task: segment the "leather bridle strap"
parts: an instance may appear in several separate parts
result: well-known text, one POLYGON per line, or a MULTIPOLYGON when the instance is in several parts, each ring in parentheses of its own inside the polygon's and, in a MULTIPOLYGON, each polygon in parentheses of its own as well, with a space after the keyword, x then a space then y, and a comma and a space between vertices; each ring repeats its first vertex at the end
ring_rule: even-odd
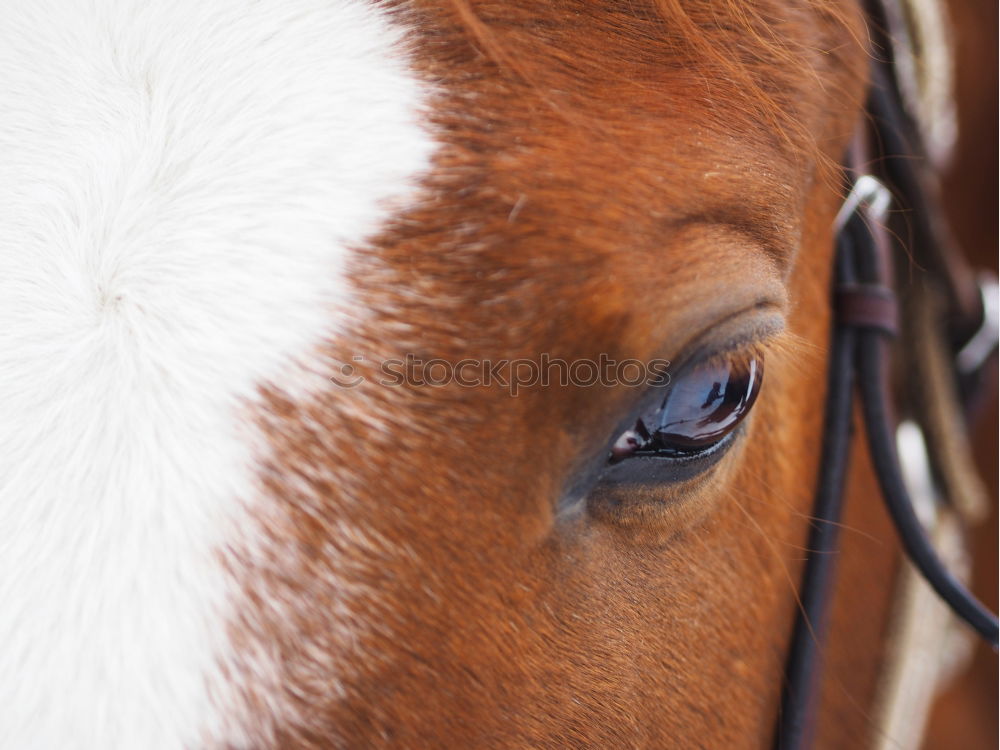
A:
MULTIPOLYGON (((884 499, 906 553, 919 572, 951 609, 996 649, 998 644, 998 618, 983 606, 941 562, 915 512, 905 484, 896 452, 895 427, 890 415, 888 389, 890 351, 885 337, 868 325, 859 329, 856 369, 869 448, 884 499)), ((868 108, 875 131, 872 138, 882 149, 880 162, 891 184, 904 198, 914 230, 910 249, 917 262, 934 275, 934 280, 947 288, 947 297, 956 324, 965 328, 985 314, 979 303, 978 286, 961 257, 951 248, 943 221, 929 199, 928 186, 911 155, 921 153, 915 128, 902 107, 902 100, 893 79, 891 58, 875 55, 868 108)), ((872 240, 856 258, 860 283, 890 289, 893 285, 892 251, 888 229, 880 222, 871 225, 872 240)), ((868 11, 881 29, 885 28, 880 5, 874 2, 868 11)), ((858 168, 868 162, 864 139, 853 164, 858 168)), ((883 38, 879 43, 888 51, 888 42, 883 38)))
MULTIPOLYGON (((856 357, 856 371, 869 449, 884 500, 907 555, 925 579, 957 616, 966 622, 996 649, 998 644, 998 618, 985 607, 942 564, 917 516, 904 481, 896 452, 895 427, 890 416, 888 390, 888 364, 890 357, 888 343, 880 331, 870 326, 859 327, 856 357)), ((858 271, 862 283, 888 288, 893 282, 888 250, 878 250, 881 243, 888 245, 888 231, 883 225, 874 225, 872 234, 876 241, 870 246, 871 252, 862 252, 857 255, 858 271)))
MULTIPOLYGON (((811 553, 805 568, 800 595, 801 605, 788 655, 785 683, 775 741, 780 750, 796 750, 810 745, 827 614, 831 602, 844 481, 849 453, 853 387, 858 387, 869 450, 886 506, 909 559, 955 614, 970 625, 997 649, 998 621, 941 562, 915 512, 899 467, 888 389, 889 340, 898 331, 900 321, 893 286, 891 240, 886 225, 888 191, 873 177, 859 173, 869 163, 866 128, 862 128, 848 158, 854 186, 838 219, 834 291, 834 316, 821 462, 808 547, 811 553)), ((918 254, 933 257, 936 232, 920 181, 905 159, 892 159, 889 178, 915 212, 918 254)), ((886 61, 877 62, 869 107, 879 142, 902 146, 902 119, 885 74, 886 61)), ((963 273, 946 273, 953 308, 966 312, 963 273)), ((957 258, 951 258, 948 266, 957 266, 957 258)), ((896 156, 910 152, 890 150, 896 156)))
POLYGON ((849 450, 853 388, 858 387, 870 453, 886 505, 908 557, 925 579, 960 618, 966 621, 996 648, 997 644, 997 621, 942 564, 919 521, 902 478, 888 405, 887 366, 889 355, 887 338, 896 332, 898 317, 888 261, 888 231, 883 224, 885 216, 873 216, 869 207, 863 204, 848 218, 838 234, 835 270, 835 321, 830 356, 822 456, 808 547, 810 553, 800 593, 801 607, 789 651, 775 746, 783 750, 794 750, 811 745, 812 714, 821 667, 820 649, 825 639, 827 613, 832 599, 833 577, 849 450))
MULTIPOLYGON (((835 307, 835 320, 830 351, 827 392, 819 474, 807 547, 810 551, 800 591, 800 609, 787 658, 785 680, 776 737, 776 747, 782 750, 793 750, 810 744, 811 712, 816 703, 814 697, 819 683, 821 646, 825 639, 827 612, 832 598, 833 578, 849 453, 854 383, 854 360, 860 317, 852 312, 861 307, 841 299, 841 304, 835 307)), ((867 206, 858 206, 859 210, 852 211, 838 232, 835 265, 835 285, 841 289, 853 289, 852 294, 858 295, 854 258, 857 248, 872 242, 864 215, 868 210, 867 206)))

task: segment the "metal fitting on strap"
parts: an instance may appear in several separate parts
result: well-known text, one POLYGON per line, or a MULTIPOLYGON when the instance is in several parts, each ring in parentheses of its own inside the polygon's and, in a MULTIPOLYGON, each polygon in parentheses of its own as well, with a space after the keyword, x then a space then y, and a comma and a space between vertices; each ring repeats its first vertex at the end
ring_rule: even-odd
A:
POLYGON ((885 220, 892 201, 891 192, 881 181, 869 174, 858 176, 834 221, 834 231, 840 232, 852 215, 861 208, 866 209, 871 219, 881 222, 885 220))

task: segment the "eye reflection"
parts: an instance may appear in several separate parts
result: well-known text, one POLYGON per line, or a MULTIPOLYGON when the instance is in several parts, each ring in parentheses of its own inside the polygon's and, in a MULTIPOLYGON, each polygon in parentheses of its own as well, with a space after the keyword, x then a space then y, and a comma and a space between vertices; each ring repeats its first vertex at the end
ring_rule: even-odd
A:
POLYGON ((610 462, 615 463, 630 457, 646 455, 668 457, 690 456, 704 451, 717 444, 733 431, 749 412, 759 392, 763 371, 762 362, 756 357, 745 353, 710 360, 684 371, 669 386, 663 399, 639 417, 634 426, 621 435, 611 449, 610 462))

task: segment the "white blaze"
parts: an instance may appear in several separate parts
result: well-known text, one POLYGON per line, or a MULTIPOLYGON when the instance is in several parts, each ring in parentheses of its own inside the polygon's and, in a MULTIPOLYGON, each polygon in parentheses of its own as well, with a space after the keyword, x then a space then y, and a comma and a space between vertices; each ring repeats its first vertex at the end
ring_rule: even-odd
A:
POLYGON ((416 176, 428 167, 433 143, 417 119, 425 95, 400 51, 401 32, 367 3, 347 0, 90 0, 8 0, 0 6, 0 749, 144 749, 198 747, 223 724, 213 697, 226 692, 216 664, 228 654, 225 625, 233 600, 218 554, 251 526, 243 503, 254 494, 253 445, 260 440, 244 415, 259 383, 296 377, 344 312, 346 256, 384 223, 392 205, 413 195, 416 176))

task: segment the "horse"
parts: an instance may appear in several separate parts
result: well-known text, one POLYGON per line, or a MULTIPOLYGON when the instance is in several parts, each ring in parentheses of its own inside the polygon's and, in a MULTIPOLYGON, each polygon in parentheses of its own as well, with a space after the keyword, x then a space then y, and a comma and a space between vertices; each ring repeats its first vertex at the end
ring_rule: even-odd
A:
POLYGON ((905 564, 863 439, 851 442, 844 518, 814 520, 813 497, 821 470, 832 329, 836 221, 850 188, 841 163, 864 125, 880 21, 855 0, 653 0, 484 3, 477 0, 181 0, 177 2, 8 0, 0 11, 0 399, 0 674, 0 748, 761 747, 775 742, 788 658, 816 528, 837 529, 836 588, 825 624, 804 620, 821 656, 807 740, 831 749, 894 742, 889 714, 925 711, 928 703, 886 698, 905 564))

